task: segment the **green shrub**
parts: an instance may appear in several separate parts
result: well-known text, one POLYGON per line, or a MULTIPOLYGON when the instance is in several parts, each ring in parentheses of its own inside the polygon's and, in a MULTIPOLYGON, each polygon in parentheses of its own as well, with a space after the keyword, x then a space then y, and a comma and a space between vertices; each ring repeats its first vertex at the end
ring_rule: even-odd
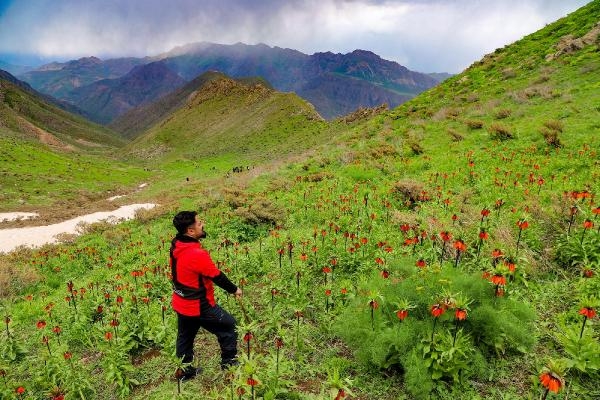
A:
POLYGON ((437 272, 426 271, 418 272, 396 272, 403 277, 397 284, 381 283, 382 279, 378 277, 367 283, 369 290, 376 290, 381 294, 379 306, 374 312, 374 324, 371 323, 370 311, 367 297, 358 297, 338 319, 337 333, 355 349, 357 360, 379 368, 399 367, 404 373, 406 386, 413 396, 420 398, 430 392, 436 381, 459 381, 464 383, 469 376, 481 375, 489 368, 486 360, 496 355, 528 351, 535 345, 535 337, 531 335, 535 314, 530 306, 506 297, 495 297, 492 285, 478 274, 470 275, 448 266, 437 272), (438 318, 433 336, 434 319, 430 313, 431 305, 436 304, 447 304, 447 311, 438 318), (458 304, 469 309, 467 319, 459 322, 455 320, 453 307, 458 304), (395 312, 401 303, 413 305, 407 318, 400 322, 395 312), (425 380, 423 386, 417 381, 427 374, 433 381, 425 380), (415 354, 415 343, 420 343, 418 350, 415 354))
POLYGON ((469 127, 468 128, 473 130, 477 129, 481 129, 483 126, 483 121, 479 120, 478 120, 468 119, 470 120, 465 120, 465 124, 469 127))
POLYGON ((488 130, 492 139, 503 141, 505 140, 512 139, 514 136, 512 132, 505 126, 501 124, 497 123, 492 123, 488 128, 488 130))

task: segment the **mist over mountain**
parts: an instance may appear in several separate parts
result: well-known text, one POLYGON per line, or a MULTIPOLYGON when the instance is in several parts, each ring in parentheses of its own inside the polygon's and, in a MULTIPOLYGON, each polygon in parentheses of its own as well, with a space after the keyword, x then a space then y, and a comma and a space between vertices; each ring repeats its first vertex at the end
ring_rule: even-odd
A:
POLYGON ((226 45, 202 42, 178 47, 170 51, 151 58, 123 58, 103 61, 95 57, 89 57, 63 63, 51 63, 21 75, 20 78, 28 82, 37 90, 77 104, 88 112, 95 121, 106 123, 123 114, 133 105, 156 99, 165 93, 169 85, 177 85, 175 77, 165 78, 172 83, 166 84, 162 79, 154 83, 151 74, 143 85, 137 84, 130 85, 119 79, 135 67, 157 61, 187 82, 208 71, 218 71, 234 78, 257 76, 266 80, 278 91, 295 92, 315 105, 320 115, 329 119, 349 113, 360 107, 372 107, 386 102, 391 108, 438 84, 438 79, 422 73, 411 71, 395 62, 385 60, 370 51, 356 50, 347 54, 336 54, 329 52, 307 55, 295 50, 268 46, 264 44, 248 45, 241 43, 226 45), (150 89, 155 84, 160 87, 150 89), (94 86, 99 80, 103 83, 94 86), (126 91, 119 89, 126 87, 126 91))

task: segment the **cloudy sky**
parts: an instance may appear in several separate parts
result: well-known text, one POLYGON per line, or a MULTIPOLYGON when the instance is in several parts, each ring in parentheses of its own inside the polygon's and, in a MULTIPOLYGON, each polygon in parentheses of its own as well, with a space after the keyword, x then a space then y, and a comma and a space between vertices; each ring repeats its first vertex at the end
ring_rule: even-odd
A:
POLYGON ((410 69, 425 72, 459 72, 484 55, 535 31, 586 4, 588 0, 247 0, 0 0, 0 60, 23 64, 65 60, 93 55, 103 58, 154 55, 186 43, 205 41, 227 44, 239 42, 293 48, 308 54, 324 51, 345 53, 357 49, 371 50, 386 59, 396 61, 410 69))

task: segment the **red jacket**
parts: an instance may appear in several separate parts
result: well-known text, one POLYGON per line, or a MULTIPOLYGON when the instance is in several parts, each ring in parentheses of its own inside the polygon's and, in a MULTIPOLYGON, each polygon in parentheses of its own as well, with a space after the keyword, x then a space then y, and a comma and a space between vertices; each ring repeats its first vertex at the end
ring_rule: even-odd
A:
POLYGON ((170 262, 173 285, 172 306, 177 313, 187 316, 200 316, 204 310, 215 305, 213 282, 230 293, 235 293, 238 289, 214 264, 208 252, 203 248, 198 240, 185 235, 177 235, 172 241, 170 253, 170 262))

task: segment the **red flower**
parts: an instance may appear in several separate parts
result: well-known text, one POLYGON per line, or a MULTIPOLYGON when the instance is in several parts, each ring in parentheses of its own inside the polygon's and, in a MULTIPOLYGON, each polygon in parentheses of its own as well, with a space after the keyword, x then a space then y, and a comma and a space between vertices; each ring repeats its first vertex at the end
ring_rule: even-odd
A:
POLYGON ((20 386, 16 388, 15 392, 20 395, 24 394, 26 390, 23 386, 20 386))
POLYGON ((116 319, 112 319, 110 322, 110 326, 113 327, 117 327, 119 325, 119 321, 116 319))
POLYGON ((491 282, 496 285, 506 285, 506 278, 501 274, 496 274, 491 277, 491 282))
POLYGON ((43 320, 39 320, 36 325, 38 329, 42 329, 46 327, 46 322, 43 320))
POLYGON ((593 209, 592 208, 592 213, 596 215, 596 216, 600 215, 600 206, 598 207, 597 207, 593 209))
POLYGON ((408 224, 402 224, 400 228, 402 232, 406 233, 407 232, 410 230, 410 225, 408 224))
POLYGON ((374 300, 370 300, 369 302, 369 306, 373 309, 377 309, 379 306, 379 304, 374 300))
POLYGON ((390 246, 386 246, 384 249, 385 252, 387 253, 391 253, 393 250, 394 249, 390 246))
POLYGON ((498 258, 503 256, 503 254, 501 250, 499 249, 494 249, 492 252, 492 257, 494 258, 498 258))
POLYGON ((490 210, 486 208, 485 208, 483 209, 482 209, 481 213, 482 217, 486 217, 489 216, 490 212, 490 210))
POLYGON ((445 242, 447 242, 451 240, 452 234, 450 232, 446 231, 441 231, 440 234, 441 239, 445 242))
POLYGON ((529 224, 527 220, 522 219, 518 221, 517 222, 517 226, 522 230, 524 230, 528 228, 529 226, 529 224))
POLYGON ((458 251, 462 251, 463 253, 466 249, 466 244, 460 239, 459 239, 454 242, 453 247, 458 251))
POLYGON ((337 394, 334 400, 341 400, 345 398, 346 396, 345 391, 343 389, 339 389, 337 394))
POLYGON ((279 337, 276 337, 275 340, 275 346, 278 348, 282 348, 284 344, 283 339, 279 337))
POLYGON ((483 229, 482 229, 479 234, 479 238, 482 240, 487 240, 489 236, 487 232, 483 229))
POLYGON ((247 343, 248 342, 253 338, 253 334, 250 332, 246 332, 243 338, 243 341, 247 343))
POLYGON ((360 239, 360 241, 362 245, 366 245, 368 243, 368 239, 365 237, 364 237, 360 239))
POLYGON ((593 228, 594 224, 591 220, 587 219, 583 222, 584 229, 589 229, 593 228))
POLYGON ((72 358, 72 353, 67 351, 68 352, 64 352, 63 356, 65 360, 68 360, 72 358))
POLYGON ((389 278, 390 272, 387 270, 382 270, 381 272, 381 276, 385 279, 389 278))
POLYGON ((403 320, 408 316, 408 310, 404 309, 402 310, 398 310, 396 313, 397 317, 402 321, 403 320))
POLYGON ((113 336, 112 332, 108 331, 104 333, 106 334, 104 335, 106 340, 110 341, 111 340, 113 336))
POLYGON ((340 291, 342 295, 346 295, 348 292, 346 288, 342 288, 340 291))
POLYGON ((249 378, 248 378, 246 383, 250 386, 253 386, 251 387, 258 385, 258 381, 255 379, 251 377, 249 378))
POLYGON ((55 334, 59 335, 61 333, 62 329, 61 330, 60 326, 54 326, 52 330, 55 334))
POLYGON ((596 314, 595 310, 591 307, 584 307, 579 310, 579 314, 582 315, 583 315, 589 319, 593 319, 596 314))
POLYGON ((306 253, 302 253, 300 256, 301 261, 305 261, 309 258, 308 257, 306 253))
POLYGON ((122 304, 123 302, 123 297, 119 295, 120 296, 117 296, 116 300, 117 304, 122 304))
POLYGON ((557 377, 553 374, 550 372, 546 372, 540 375, 540 381, 543 386, 549 390, 555 393, 557 393, 561 390, 562 383, 561 379, 557 377))
POLYGON ((431 308, 431 313, 434 318, 437 318, 442 315, 445 311, 443 307, 439 304, 434 304, 431 308))
POLYGON ((455 318, 460 321, 465 320, 467 317, 467 310, 459 308, 458 307, 455 311, 455 318))
POLYGON ((322 272, 326 274, 331 273, 332 271, 332 269, 326 266, 327 267, 323 267, 322 272))
POLYGON ((332 258, 330 262, 332 266, 333 266, 337 265, 337 261, 338 262, 336 258, 332 258))
POLYGON ((451 218, 453 220, 451 221, 456 221, 458 218, 459 217, 455 214, 453 214, 451 218))
POLYGON ((589 278, 593 277, 594 273, 593 270, 585 268, 583 272, 584 277, 589 278))
POLYGON ((422 259, 420 259, 416 261, 416 266, 419 268, 425 268, 426 266, 426 261, 422 259))
POLYGON ((330 296, 332 292, 331 289, 327 289, 326 288, 325 293, 326 296, 330 296))

